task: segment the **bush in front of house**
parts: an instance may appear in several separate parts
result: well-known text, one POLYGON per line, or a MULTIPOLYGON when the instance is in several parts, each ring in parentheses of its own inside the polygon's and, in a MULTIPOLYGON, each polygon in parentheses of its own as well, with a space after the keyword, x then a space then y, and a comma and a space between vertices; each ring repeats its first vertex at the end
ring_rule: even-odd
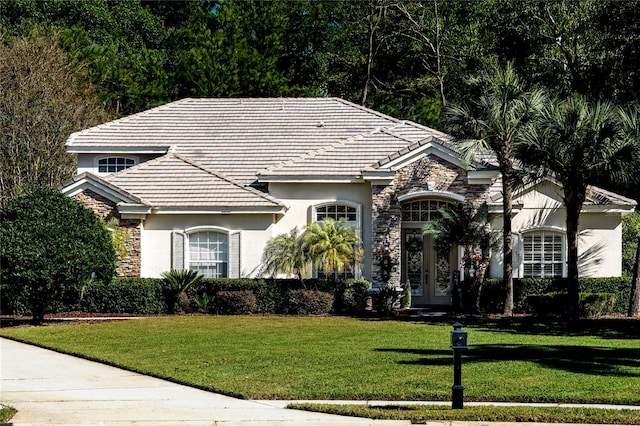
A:
POLYGON ((338 281, 335 286, 334 300, 334 304, 333 308, 336 313, 348 315, 358 315, 363 313, 367 308, 369 302, 371 285, 370 282, 364 279, 351 279, 338 281))
POLYGON ((242 290, 230 291, 224 290, 217 293, 214 300, 215 309, 216 313, 231 315, 255 313, 258 309, 257 298, 252 290, 242 290))
POLYGON ((166 312, 167 308, 163 291, 163 283, 161 279, 147 278, 115 278, 109 283, 90 282, 82 287, 78 304, 80 310, 87 312, 114 313, 150 314, 160 314, 166 312))
MULTIPOLYGON (((615 305, 616 297, 615 293, 580 293, 579 306, 580 316, 586 318, 599 318, 611 314, 615 305)), ((565 311, 568 300, 568 296, 566 292, 552 292, 539 295, 534 295, 528 296, 527 301, 530 312, 538 316, 562 315, 565 311)))
POLYGON ((3 267, 0 271, 2 298, 8 299, 7 306, 15 310, 29 309, 35 322, 41 322, 46 312, 56 305, 68 303, 67 297, 78 292, 82 284, 90 281, 109 282, 114 276, 116 269, 116 256, 110 233, 96 215, 78 202, 56 190, 46 187, 38 187, 10 201, 0 210, 0 263, 3 267))
MULTIPOLYGON (((631 288, 631 277, 609 277, 607 278, 579 278, 580 293, 611 293, 615 295, 615 301, 610 314, 626 314, 628 306, 631 288)), ((554 292, 559 293, 566 292, 567 284, 565 279, 522 278, 514 279, 514 311, 521 313, 532 312, 529 303, 529 297, 554 292)), ((504 299, 504 287, 500 278, 492 278, 486 280, 482 290, 480 307, 483 313, 499 313, 503 311, 504 299)), ((563 314, 567 305, 557 307, 557 314, 563 314)), ((472 295, 466 297, 476 297, 472 295)))
POLYGON ((289 291, 289 312, 293 314, 308 315, 321 315, 330 313, 332 310, 334 299, 333 295, 330 293, 317 290, 298 289, 289 291))

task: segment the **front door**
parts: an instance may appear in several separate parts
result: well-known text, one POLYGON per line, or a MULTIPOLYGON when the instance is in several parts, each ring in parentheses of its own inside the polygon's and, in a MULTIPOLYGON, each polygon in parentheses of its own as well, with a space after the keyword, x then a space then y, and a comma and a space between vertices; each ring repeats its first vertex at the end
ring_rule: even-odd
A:
POLYGON ((403 249, 403 274, 403 283, 411 285, 412 302, 413 306, 426 305, 451 305, 452 250, 437 250, 432 237, 421 233, 421 229, 403 229, 402 233, 403 249))

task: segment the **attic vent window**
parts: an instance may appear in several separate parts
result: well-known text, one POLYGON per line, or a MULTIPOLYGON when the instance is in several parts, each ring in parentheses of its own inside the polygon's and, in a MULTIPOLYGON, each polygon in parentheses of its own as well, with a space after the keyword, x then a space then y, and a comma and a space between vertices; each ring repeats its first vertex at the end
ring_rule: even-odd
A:
POLYGON ((115 173, 133 166, 137 163, 134 159, 124 157, 109 157, 98 160, 98 173, 115 173))

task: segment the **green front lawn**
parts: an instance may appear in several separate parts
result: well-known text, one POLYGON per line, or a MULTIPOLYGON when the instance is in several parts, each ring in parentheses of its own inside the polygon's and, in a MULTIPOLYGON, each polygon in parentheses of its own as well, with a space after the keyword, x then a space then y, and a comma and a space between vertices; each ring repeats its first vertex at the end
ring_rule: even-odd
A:
MULTIPOLYGON (((92 324, 8 328, 0 330, 0 335, 14 338, 161 377, 169 378, 217 392, 254 399, 449 400, 452 382, 452 352, 449 346, 451 325, 411 321, 364 320, 340 317, 209 316, 176 316, 92 324)), ((640 405, 640 339, 637 334, 624 335, 624 330, 563 333, 562 329, 544 326, 532 328, 496 328, 479 324, 468 327, 470 348, 463 356, 463 380, 466 401, 583 402, 640 405)))
POLYGON ((640 423, 640 410, 634 410, 626 409, 618 410, 581 407, 570 408, 564 407, 542 407, 520 406, 515 407, 493 406, 471 407, 467 406, 463 409, 455 410, 446 407, 430 405, 380 406, 351 405, 309 404, 291 404, 290 408, 356 417, 390 420, 410 420, 416 423, 421 423, 427 421, 467 421, 500 422, 557 423, 604 424, 636 425, 640 423))

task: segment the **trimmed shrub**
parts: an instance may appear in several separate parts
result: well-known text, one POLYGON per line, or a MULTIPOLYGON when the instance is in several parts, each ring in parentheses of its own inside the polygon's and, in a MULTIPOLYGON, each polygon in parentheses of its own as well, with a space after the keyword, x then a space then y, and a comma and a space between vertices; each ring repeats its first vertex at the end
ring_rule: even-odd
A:
POLYGON ((581 293, 580 295, 579 310, 580 316, 588 318, 600 318, 612 313, 616 303, 616 294, 612 293, 581 293))
MULTIPOLYGON (((626 314, 631 288, 631 277, 610 277, 608 278, 580 278, 579 284, 581 293, 612 293, 616 295, 614 305, 610 313, 626 314)), ((514 302, 515 312, 525 313, 531 311, 529 304, 530 296, 541 295, 554 292, 560 293, 566 292, 567 284, 565 279, 520 278, 522 279, 514 279, 514 302)), ((492 278, 486 280, 482 290, 481 299, 481 311, 485 313, 503 313, 505 291, 500 278, 492 278)), ((472 289, 464 292, 466 298, 475 297, 472 289)), ((566 310, 566 305, 558 307, 556 313, 561 314, 566 310)))
POLYGON ((88 312, 146 314, 158 314, 166 312, 165 297, 163 291, 163 283, 162 279, 144 278, 116 278, 107 284, 96 282, 91 282, 82 287, 78 305, 80 310, 88 312))
POLYGON ((258 308, 256 297, 252 290, 225 291, 220 291, 216 294, 215 301, 216 311, 220 314, 246 314, 256 312, 258 308))
POLYGON ((35 322, 42 322, 45 313, 53 308, 59 309, 57 305, 68 303, 67 296, 78 292, 81 284, 93 280, 108 282, 114 277, 116 258, 110 233, 93 213, 78 202, 56 190, 41 186, 10 201, 0 211, 0 265, 0 280, 2 287, 3 298, 9 298, 15 309, 29 308, 35 322))
POLYGON ((348 280, 338 281, 336 287, 334 295, 334 312, 342 314, 356 315, 364 312, 368 305, 370 295, 369 294, 371 285, 367 280, 361 279, 360 280, 352 279, 348 280))
MULTIPOLYGON (((581 317, 590 318, 599 318, 603 316, 611 314, 615 305, 616 295, 612 293, 580 293, 579 312, 581 317)), ((544 294, 528 296, 527 301, 531 312, 536 315, 542 316, 561 315, 565 312, 568 300, 568 295, 564 292, 552 292, 544 294)))
POLYGON ((327 314, 331 312, 334 300, 333 294, 317 290, 296 289, 289 292, 289 312, 291 313, 305 315, 318 315, 327 314))

